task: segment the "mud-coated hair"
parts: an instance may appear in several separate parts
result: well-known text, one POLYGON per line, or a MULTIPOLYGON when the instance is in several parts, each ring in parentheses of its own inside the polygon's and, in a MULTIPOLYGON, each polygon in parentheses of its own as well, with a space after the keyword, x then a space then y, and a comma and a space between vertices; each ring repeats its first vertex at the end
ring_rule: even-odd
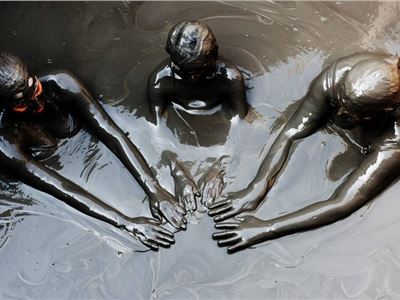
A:
POLYGON ((174 63, 179 66, 188 63, 199 61, 207 61, 211 59, 216 59, 218 55, 218 46, 214 35, 210 28, 206 24, 196 21, 184 21, 172 27, 168 35, 166 49, 174 63))
POLYGON ((358 110, 382 107, 383 108, 395 105, 396 106, 400 105, 399 90, 400 86, 399 69, 399 59, 396 57, 392 57, 381 60, 367 60, 357 63, 348 73, 343 80, 342 87, 342 91, 343 99, 345 99, 345 106, 349 105, 358 110))
POLYGON ((12 54, 5 52, 0 52, 0 96, 10 96, 15 94, 23 90, 26 85, 26 81, 29 76, 28 70, 27 66, 21 58, 12 54))

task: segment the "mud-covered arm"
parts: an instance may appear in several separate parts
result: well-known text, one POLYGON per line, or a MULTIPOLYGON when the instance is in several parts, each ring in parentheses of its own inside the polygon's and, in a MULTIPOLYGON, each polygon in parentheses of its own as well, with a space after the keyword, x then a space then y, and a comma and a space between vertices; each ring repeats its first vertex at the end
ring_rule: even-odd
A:
POLYGON ((227 98, 229 105, 235 115, 237 115, 241 118, 245 117, 248 111, 248 105, 246 101, 244 79, 242 75, 238 69, 232 66, 226 68, 226 75, 224 87, 227 98))
POLYGON ((91 216, 120 228, 123 228, 127 223, 128 218, 107 204, 103 202, 74 183, 38 162, 32 159, 22 151, 20 145, 16 142, 11 142, 13 139, 3 135, 0 138, 0 165, 9 171, 24 183, 53 196, 84 213, 91 216))
POLYGON ((166 68, 159 67, 149 76, 147 84, 147 91, 149 110, 151 116, 154 121, 159 125, 160 120, 163 116, 166 110, 169 103, 172 92, 173 88, 173 80, 171 76, 170 66, 164 67, 166 68))
POLYGON ((139 150, 115 123, 103 108, 98 101, 96 101, 80 81, 70 74, 65 72, 56 75, 52 75, 40 80, 45 80, 56 86, 55 89, 60 95, 66 106, 78 114, 88 127, 119 159, 127 169, 134 177, 149 197, 150 203, 150 207, 154 216, 158 218, 163 214, 169 222, 177 228, 184 226, 184 212, 173 196, 162 188, 155 177, 152 173, 150 168, 139 150))
POLYGON ((125 215, 106 203, 102 201, 76 184, 40 163, 32 159, 22 151, 18 142, 10 143, 12 139, 3 134, 0 138, 0 166, 8 170, 20 180, 26 184, 41 191, 49 194, 85 214, 124 230, 135 236, 145 245, 153 249, 158 249, 159 246, 168 247, 174 242, 173 235, 171 232, 159 226, 156 220, 144 217, 138 217, 132 218, 125 215))
POLYGON ((316 203, 294 212, 269 220, 260 220, 254 217, 248 216, 244 217, 240 223, 229 222, 216 224, 216 229, 225 230, 214 234, 214 238, 218 239, 221 246, 230 245, 228 251, 237 251, 258 243, 294 233, 316 228, 342 219, 351 214, 376 196, 390 185, 400 174, 400 147, 399 143, 387 143, 368 155, 358 168, 353 171, 345 182, 341 184, 330 198, 324 201, 316 203))
POLYGON ((312 84, 308 93, 301 101, 300 106, 290 118, 272 145, 261 165, 255 178, 249 186, 249 190, 257 186, 262 186, 262 189, 265 193, 272 186, 275 179, 279 173, 288 157, 293 142, 309 136, 316 132, 320 127, 326 123, 333 109, 330 105, 325 91, 323 85, 325 75, 321 74, 312 84))
POLYGON ((51 82, 51 80, 53 85, 57 85, 58 91, 61 95, 62 105, 68 106, 68 109, 79 115, 79 116, 89 128, 121 161, 128 170, 138 181, 141 186, 149 195, 157 192, 158 183, 144 158, 136 146, 128 139, 126 135, 115 123, 99 103, 79 80, 71 74, 66 72, 48 76, 40 80, 51 82))
POLYGON ((304 138, 312 134, 322 125, 326 123, 332 111, 332 108, 328 101, 324 86, 325 73, 323 71, 313 82, 306 96, 302 99, 299 107, 296 111, 290 118, 272 145, 261 165, 253 181, 243 190, 229 194, 223 199, 212 206, 209 212, 210 216, 216 216, 214 221, 220 221, 233 216, 243 211, 250 211, 255 209, 264 198, 271 187, 282 168, 289 155, 291 147, 294 141, 304 138))
POLYGON ((335 222, 351 214, 388 187, 400 174, 400 144, 385 145, 371 153, 366 157, 359 167, 352 172, 347 180, 341 185, 337 189, 334 193, 328 200, 311 205, 296 212, 278 218, 272 221, 273 225, 273 234, 279 236, 314 228, 335 222))

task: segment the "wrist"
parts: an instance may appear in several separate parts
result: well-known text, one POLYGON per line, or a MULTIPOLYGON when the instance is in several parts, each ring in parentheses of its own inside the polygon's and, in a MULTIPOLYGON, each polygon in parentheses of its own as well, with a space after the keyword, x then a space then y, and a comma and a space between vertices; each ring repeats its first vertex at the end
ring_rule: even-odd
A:
POLYGON ((256 183, 252 183, 248 186, 246 190, 248 195, 251 195, 251 198, 255 200, 254 201, 258 202, 264 198, 267 192, 267 187, 265 183, 263 182, 258 182, 256 183))
POLYGON ((265 221, 265 226, 268 237, 273 238, 277 238, 281 236, 285 233, 284 227, 282 223, 279 223, 279 218, 275 219, 273 219, 265 221))
POLYGON ((144 180, 144 183, 143 190, 147 193, 149 197, 155 197, 162 189, 158 182, 152 179, 148 179, 150 180, 144 180))

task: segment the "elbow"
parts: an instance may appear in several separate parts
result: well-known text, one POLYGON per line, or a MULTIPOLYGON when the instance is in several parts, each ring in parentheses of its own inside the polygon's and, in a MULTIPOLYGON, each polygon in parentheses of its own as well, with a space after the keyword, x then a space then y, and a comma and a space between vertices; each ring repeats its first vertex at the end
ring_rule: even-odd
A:
POLYGON ((280 138, 281 142, 292 143, 295 139, 297 131, 296 129, 289 129, 285 131, 281 134, 280 138))

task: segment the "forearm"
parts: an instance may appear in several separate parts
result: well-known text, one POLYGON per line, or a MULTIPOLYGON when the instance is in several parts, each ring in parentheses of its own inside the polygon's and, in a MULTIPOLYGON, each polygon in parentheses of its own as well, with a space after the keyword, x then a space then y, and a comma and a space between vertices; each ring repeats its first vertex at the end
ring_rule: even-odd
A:
POLYGON ((138 149, 125 135, 119 128, 115 129, 112 137, 111 138, 107 132, 107 136, 102 139, 108 147, 119 159, 136 180, 143 189, 148 195, 156 194, 160 186, 157 180, 153 174, 145 159, 141 153, 138 149), (115 139, 111 142, 110 139, 115 139))
POLYGON ((143 156, 138 149, 115 123, 100 105, 88 95, 83 94, 80 98, 80 101, 82 117, 86 120, 92 132, 94 132, 98 137, 120 160, 127 169, 135 178, 147 194, 153 194, 157 192, 159 185, 151 170, 143 156))
POLYGON ((335 222, 348 216, 372 199, 381 192, 399 176, 400 172, 400 150, 393 149, 370 154, 363 162, 335 192, 328 200, 316 203, 293 213, 282 216, 272 220, 266 221, 266 223, 272 226, 272 234, 276 237, 296 232, 312 229, 335 222))
POLYGON ((39 190, 49 194, 61 200, 72 207, 90 216, 106 222, 112 225, 120 228, 124 226, 129 218, 119 212, 93 195, 89 193, 76 184, 61 176, 55 172, 36 162, 32 161, 21 163, 19 163, 12 168, 14 174, 25 183, 39 190))
POLYGON ((292 143, 292 139, 283 132, 278 137, 272 146, 262 163, 255 177, 252 182, 248 185, 247 190, 251 193, 253 192, 259 195, 253 195, 256 197, 263 197, 269 190, 272 186, 275 180, 282 168, 289 154, 292 143))
POLYGON ((294 141, 307 137, 316 132, 319 127, 325 123, 331 109, 325 96, 321 89, 320 75, 314 82, 308 94, 302 99, 299 107, 289 120, 280 133, 263 161, 255 178, 249 187, 254 189, 268 192, 282 168, 287 159, 292 145, 294 141))

